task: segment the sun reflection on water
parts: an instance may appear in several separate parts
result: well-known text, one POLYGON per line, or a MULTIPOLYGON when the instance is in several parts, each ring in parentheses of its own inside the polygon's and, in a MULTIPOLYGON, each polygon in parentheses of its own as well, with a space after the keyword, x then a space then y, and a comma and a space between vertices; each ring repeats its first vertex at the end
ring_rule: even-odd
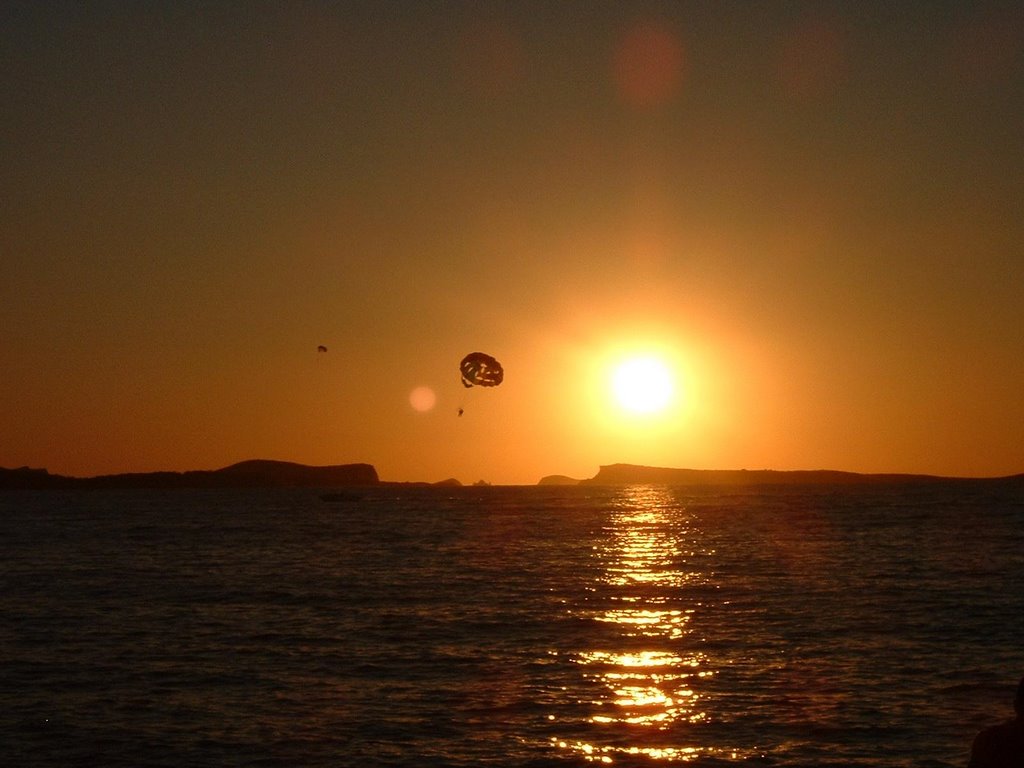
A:
POLYGON ((625 723, 647 727, 664 725, 681 719, 690 722, 699 722, 705 715, 696 709, 697 694, 687 685, 691 679, 708 673, 693 670, 700 666, 701 660, 698 656, 686 658, 663 651, 646 651, 618 654, 597 651, 581 654, 577 661, 591 668, 584 676, 597 678, 612 692, 613 697, 595 703, 605 707, 612 704, 611 713, 592 716, 591 721, 597 723, 625 723))
POLYGON ((594 593, 597 607, 581 611, 587 618, 616 630, 614 647, 580 650, 572 660, 580 666, 583 679, 595 684, 589 689, 597 692, 588 721, 605 736, 592 742, 552 739, 556 747, 576 753, 589 761, 608 763, 634 754, 652 760, 684 762, 715 752, 697 745, 687 729, 708 719, 701 702, 701 682, 714 675, 706 656, 697 649, 690 625, 697 603, 687 600, 686 588, 706 583, 706 576, 685 566, 699 548, 699 533, 667 488, 637 487, 624 489, 604 531, 604 543, 593 550, 603 569, 594 593))

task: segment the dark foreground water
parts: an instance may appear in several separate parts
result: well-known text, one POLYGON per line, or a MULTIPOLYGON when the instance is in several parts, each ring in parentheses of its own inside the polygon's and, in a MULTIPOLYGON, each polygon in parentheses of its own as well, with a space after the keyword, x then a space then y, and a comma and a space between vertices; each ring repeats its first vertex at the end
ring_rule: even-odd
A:
POLYGON ((0 764, 15 766, 573 766, 593 762, 617 765, 964 766, 975 731, 1010 715, 1013 688, 1024 672, 1024 494, 971 484, 945 488, 732 490, 539 488, 381 489, 330 504, 316 491, 0 493, 0 764))

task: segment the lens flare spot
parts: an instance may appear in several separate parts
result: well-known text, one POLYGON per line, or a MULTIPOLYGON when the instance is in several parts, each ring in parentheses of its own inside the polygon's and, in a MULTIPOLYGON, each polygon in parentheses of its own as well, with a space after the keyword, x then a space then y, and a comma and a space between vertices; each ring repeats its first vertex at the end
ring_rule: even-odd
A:
POLYGON ((630 29, 620 43, 614 54, 613 67, 614 80, 620 99, 628 106, 641 109, 658 107, 670 101, 679 92, 684 77, 686 62, 685 50, 677 35, 670 29, 651 23, 640 23, 630 29))
POLYGON ((409 402, 413 409, 419 412, 426 412, 432 410, 436 404, 436 394, 430 387, 424 386, 419 386, 412 390, 409 396, 409 402))

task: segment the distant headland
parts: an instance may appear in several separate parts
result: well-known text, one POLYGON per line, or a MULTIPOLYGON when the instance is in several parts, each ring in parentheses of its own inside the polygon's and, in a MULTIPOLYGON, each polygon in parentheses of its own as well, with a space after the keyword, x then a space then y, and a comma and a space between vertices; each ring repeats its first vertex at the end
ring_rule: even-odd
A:
MULTIPOLYGON (((373 465, 365 463, 317 466, 275 460, 248 460, 215 470, 167 471, 103 475, 83 478, 52 474, 45 469, 23 467, 15 469, 0 468, 0 489, 130 489, 310 487, 315 488, 399 486, 461 487, 462 483, 453 477, 433 483, 382 481, 373 465)), ((655 467, 627 464, 602 465, 594 478, 577 479, 562 475, 544 476, 537 484, 543 486, 625 486, 629 485, 712 486, 848 485, 859 484, 908 483, 917 484, 979 480, 1024 484, 1024 474, 993 478, 961 478, 914 474, 864 474, 832 470, 702 470, 655 467)), ((490 485, 482 480, 472 484, 477 487, 490 485)))
POLYGON ((663 468, 620 464, 602 466, 595 477, 581 482, 591 485, 651 484, 658 485, 745 485, 840 484, 893 483, 926 483, 959 479, 932 475, 887 473, 867 474, 833 470, 795 470, 785 471, 765 469, 753 470, 704 470, 663 468))
POLYGON ((965 480, 984 480, 1018 482, 1024 484, 1024 474, 995 478, 958 478, 919 474, 865 474, 833 470, 799 470, 785 471, 764 469, 758 470, 704 470, 656 467, 628 464, 602 465, 596 476, 586 479, 575 479, 562 475, 553 475, 541 478, 540 485, 620 486, 635 485, 692 486, 740 486, 842 484, 929 483, 965 480))

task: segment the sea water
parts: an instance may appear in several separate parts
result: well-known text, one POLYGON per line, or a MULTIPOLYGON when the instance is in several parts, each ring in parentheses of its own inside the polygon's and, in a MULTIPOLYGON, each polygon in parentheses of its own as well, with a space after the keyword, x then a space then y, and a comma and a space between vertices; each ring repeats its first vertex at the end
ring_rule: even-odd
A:
POLYGON ((0 499, 0 764, 16 766, 556 766, 591 765, 964 766, 976 731, 1011 715, 1012 688, 1024 673, 1024 493, 1007 486, 963 483, 939 486, 738 488, 589 487, 375 488, 324 501, 319 490, 4 492, 0 499))

